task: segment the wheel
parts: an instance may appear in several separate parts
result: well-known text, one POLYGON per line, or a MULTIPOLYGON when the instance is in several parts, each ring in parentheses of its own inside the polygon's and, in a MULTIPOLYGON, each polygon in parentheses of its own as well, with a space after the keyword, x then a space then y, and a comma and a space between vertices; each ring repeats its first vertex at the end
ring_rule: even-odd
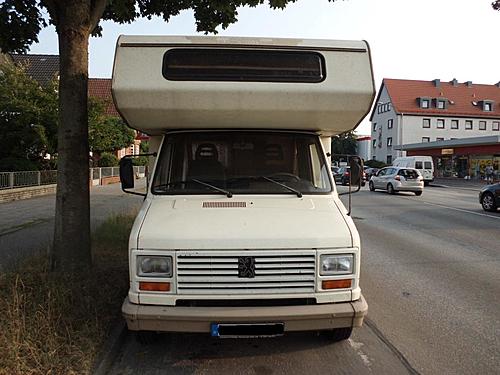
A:
POLYGON ((371 191, 375 191, 375 187, 373 182, 371 180, 369 183, 369 190, 371 191))
POLYGON ((338 328, 327 331, 325 333, 328 339, 333 342, 337 342, 349 339, 352 333, 353 329, 352 327, 347 327, 345 328, 338 328))
POLYGON ((393 185, 392 184, 388 184, 387 187, 387 192, 390 194, 395 194, 396 190, 395 192, 393 185))
POLYGON ((423 192, 421 191, 416 191, 415 194, 417 196, 421 196, 423 192))
POLYGON ((155 332, 151 331, 136 331, 135 333, 136 341, 141 344, 144 345, 148 345, 153 343, 157 340, 158 336, 159 335, 155 332))
POLYGON ((493 194, 489 192, 487 192, 482 196, 481 203, 483 210, 488 211, 496 211, 497 207, 493 194))
POLYGON ((344 186, 348 185, 348 181, 344 178, 342 178, 341 182, 343 186, 344 186))

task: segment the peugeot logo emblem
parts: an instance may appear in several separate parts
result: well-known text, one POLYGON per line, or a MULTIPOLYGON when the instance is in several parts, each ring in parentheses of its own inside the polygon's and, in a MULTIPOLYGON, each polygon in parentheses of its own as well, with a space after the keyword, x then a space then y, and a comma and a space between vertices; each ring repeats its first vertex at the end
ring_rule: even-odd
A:
POLYGON ((238 257, 238 277, 241 278, 254 278, 255 276, 255 258, 253 257, 238 257))

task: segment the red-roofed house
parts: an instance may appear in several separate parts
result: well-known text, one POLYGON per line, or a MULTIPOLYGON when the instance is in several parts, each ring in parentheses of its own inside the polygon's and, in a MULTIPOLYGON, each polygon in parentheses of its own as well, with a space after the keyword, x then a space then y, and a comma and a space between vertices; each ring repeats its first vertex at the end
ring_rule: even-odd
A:
MULTIPOLYGON (((105 114, 109 116, 120 117, 120 115, 116 109, 113 102, 111 88, 111 79, 107 78, 89 78, 88 83, 88 91, 89 97, 97 98, 103 101, 106 105, 105 110, 105 114)), ((124 148, 116 152, 116 156, 120 159, 126 155, 136 154, 140 154, 140 145, 141 141, 146 141, 150 138, 140 132, 136 132, 136 136, 133 144, 131 144, 128 148, 124 148)))
POLYGON ((455 79, 449 82, 443 82, 439 80, 427 81, 388 79, 384 79, 378 94, 370 119, 372 126, 372 147, 371 158, 390 163, 397 157, 406 155, 406 151, 401 150, 402 146, 410 144, 486 136, 500 135, 500 82, 493 85, 475 84, 471 82, 459 83, 455 79))

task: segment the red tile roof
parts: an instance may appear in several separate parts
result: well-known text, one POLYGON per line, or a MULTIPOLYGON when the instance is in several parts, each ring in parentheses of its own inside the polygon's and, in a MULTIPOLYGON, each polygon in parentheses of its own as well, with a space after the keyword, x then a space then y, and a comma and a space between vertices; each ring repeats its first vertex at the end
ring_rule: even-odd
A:
POLYGON ((105 112, 107 115, 120 117, 114 105, 111 92, 111 79, 107 78, 88 78, 88 93, 89 97, 93 97, 98 98, 104 101, 107 105, 105 109, 105 112))
MULTIPOLYGON (((393 107, 397 113, 412 114, 425 114, 437 116, 461 116, 481 118, 500 118, 500 89, 499 84, 486 85, 484 84, 471 84, 469 88, 466 83, 458 83, 454 85, 450 82, 440 82, 438 87, 431 81, 406 80, 394 79, 384 79, 380 89, 379 96, 384 86, 387 88, 393 107), (438 109, 433 105, 427 109, 419 108, 418 97, 426 97, 431 99, 438 98, 445 98, 449 100, 446 109, 438 109), (483 107, 478 103, 483 100, 490 100, 494 102, 493 111, 489 112, 483 111, 483 107)), ((376 105, 372 113, 372 118, 376 109, 376 105)))

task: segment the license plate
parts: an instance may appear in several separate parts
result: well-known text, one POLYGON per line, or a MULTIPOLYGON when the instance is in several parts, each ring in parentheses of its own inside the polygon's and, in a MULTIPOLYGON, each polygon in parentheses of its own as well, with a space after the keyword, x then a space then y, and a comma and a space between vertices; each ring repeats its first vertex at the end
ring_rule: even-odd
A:
POLYGON ((211 323, 210 332, 212 337, 227 338, 247 338, 270 337, 281 336, 284 332, 284 324, 279 322, 273 322, 271 323, 211 323))

